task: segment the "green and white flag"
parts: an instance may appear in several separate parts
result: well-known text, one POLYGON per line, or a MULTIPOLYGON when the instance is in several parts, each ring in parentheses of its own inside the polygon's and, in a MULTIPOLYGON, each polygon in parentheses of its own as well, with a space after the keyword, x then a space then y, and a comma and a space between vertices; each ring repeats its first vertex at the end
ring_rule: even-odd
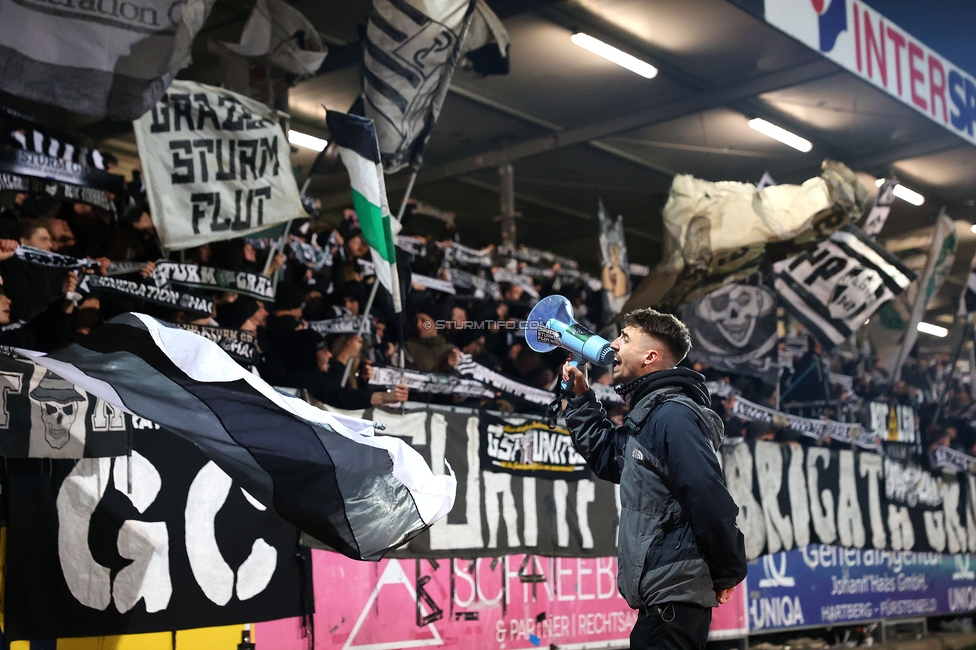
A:
POLYGON ((372 119, 354 115, 328 111, 326 120, 332 137, 350 177, 353 202, 364 240, 370 247, 377 278, 391 292, 396 313, 402 312, 402 307, 393 236, 400 230, 400 224, 392 218, 388 203, 375 125, 372 119))

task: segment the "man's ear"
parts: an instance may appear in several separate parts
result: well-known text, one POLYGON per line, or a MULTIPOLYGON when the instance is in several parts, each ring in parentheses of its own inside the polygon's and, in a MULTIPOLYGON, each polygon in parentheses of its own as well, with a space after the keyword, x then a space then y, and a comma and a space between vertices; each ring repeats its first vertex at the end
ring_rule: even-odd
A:
POLYGON ((650 349, 642 363, 642 366, 650 365, 654 363, 661 355, 654 349, 650 349))

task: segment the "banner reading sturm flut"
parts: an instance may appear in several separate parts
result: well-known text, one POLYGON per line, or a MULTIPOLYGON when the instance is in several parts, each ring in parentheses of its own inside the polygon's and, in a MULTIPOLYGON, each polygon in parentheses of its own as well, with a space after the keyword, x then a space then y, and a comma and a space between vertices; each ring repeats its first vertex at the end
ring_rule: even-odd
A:
POLYGON ((208 242, 240 237, 305 214, 291 169, 289 144, 271 109, 249 98, 218 88, 179 79, 151 110, 133 123, 153 218, 165 249, 184 249, 208 242))
POLYGON ((190 443, 167 431, 136 432, 131 461, 127 457, 53 461, 50 471, 35 460, 10 461, 6 604, 4 634, 8 640, 116 635, 181 629, 267 620, 312 613, 310 555, 298 547, 298 531, 248 494, 190 443), (132 485, 127 487, 130 462, 132 485))

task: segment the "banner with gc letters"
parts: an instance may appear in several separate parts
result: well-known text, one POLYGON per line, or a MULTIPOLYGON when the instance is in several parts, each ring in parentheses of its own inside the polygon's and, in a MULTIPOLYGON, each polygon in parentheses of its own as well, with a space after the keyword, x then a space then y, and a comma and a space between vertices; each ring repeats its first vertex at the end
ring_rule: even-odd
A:
POLYGON ((54 460, 49 465, 33 459, 11 460, 7 463, 9 503, 4 634, 7 640, 102 636, 154 632, 277 619, 312 613, 310 553, 298 546, 298 531, 240 488, 197 449, 174 434, 163 431, 135 431, 131 457, 54 460))
MULTIPOLYGON (((592 478, 563 430, 551 431, 529 416, 493 414, 461 408, 431 407, 403 412, 371 409, 353 414, 385 424, 387 434, 407 438, 437 473, 444 473, 448 464, 458 474, 458 502, 448 517, 398 551, 405 557, 488 556, 504 551, 571 556, 614 555, 619 498, 618 486, 592 478)), ((819 447, 728 440, 721 453, 728 488, 740 509, 738 523, 745 536, 748 558, 818 543, 849 547, 946 553, 976 552, 976 475, 967 472, 935 474, 874 452, 834 451, 819 447)), ((74 458, 124 454, 128 435, 157 425, 118 411, 43 368, 16 358, 0 356, 0 454, 9 457, 51 457, 74 458)))

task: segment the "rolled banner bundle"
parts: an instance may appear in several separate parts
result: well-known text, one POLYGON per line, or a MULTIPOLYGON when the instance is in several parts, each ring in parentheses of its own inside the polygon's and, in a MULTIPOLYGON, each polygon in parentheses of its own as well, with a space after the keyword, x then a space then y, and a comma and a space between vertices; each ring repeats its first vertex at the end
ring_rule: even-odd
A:
POLYGON ((372 422, 325 412, 297 399, 282 394, 237 364, 211 340, 140 314, 129 313, 116 317, 76 343, 50 354, 24 350, 15 350, 86 391, 127 412, 151 420, 196 445, 259 502, 271 507, 284 519, 342 554, 358 560, 377 560, 447 515, 454 503, 457 488, 454 474, 434 476, 420 454, 398 437, 373 435, 372 422))

